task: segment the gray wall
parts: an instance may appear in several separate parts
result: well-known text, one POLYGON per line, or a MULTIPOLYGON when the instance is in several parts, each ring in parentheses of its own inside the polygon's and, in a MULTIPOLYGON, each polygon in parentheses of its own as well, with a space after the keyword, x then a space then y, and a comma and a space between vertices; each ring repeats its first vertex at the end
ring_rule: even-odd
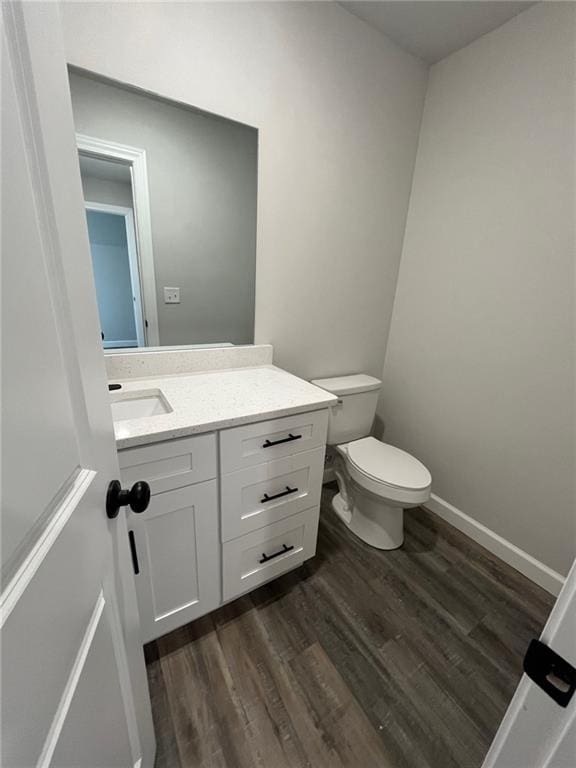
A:
POLYGON ((364 371, 380 375, 395 288, 427 75, 425 66, 335 3, 198 3, 64 3, 62 9, 67 55, 71 63, 259 128, 258 233, 256 312, 256 341, 273 343, 276 363, 305 377, 364 371))
POLYGON ((574 138, 574 5, 542 2, 431 69, 402 260, 384 372, 384 387, 380 412, 387 440, 414 453, 430 467, 436 494, 560 573, 566 572, 575 553, 574 502, 574 138))
POLYGON ((87 221, 101 327, 105 335, 104 342, 105 347, 119 341, 130 342, 129 346, 137 346, 137 337, 134 316, 130 269, 124 217, 99 211, 86 211, 87 221))
POLYGON ((241 344, 253 342, 256 242, 257 134, 255 129, 206 115, 150 97, 77 75, 72 73, 70 80, 76 130, 85 134, 146 149, 147 154, 160 342, 164 345, 203 343, 225 341, 241 344), (163 286, 180 287, 181 304, 166 305, 163 298, 163 286))

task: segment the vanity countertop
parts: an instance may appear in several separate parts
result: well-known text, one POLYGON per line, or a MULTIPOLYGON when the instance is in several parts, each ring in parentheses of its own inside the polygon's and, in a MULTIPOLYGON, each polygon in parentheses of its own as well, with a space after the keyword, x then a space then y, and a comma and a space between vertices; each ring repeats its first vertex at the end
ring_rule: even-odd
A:
POLYGON ((114 422, 117 448, 122 449, 239 425, 245 423, 265 420, 328 407, 338 401, 335 396, 277 367, 270 365, 258 367, 127 379, 113 381, 121 385, 121 390, 111 393, 111 400, 128 397, 133 393, 148 390, 160 390, 173 410, 169 413, 114 422))

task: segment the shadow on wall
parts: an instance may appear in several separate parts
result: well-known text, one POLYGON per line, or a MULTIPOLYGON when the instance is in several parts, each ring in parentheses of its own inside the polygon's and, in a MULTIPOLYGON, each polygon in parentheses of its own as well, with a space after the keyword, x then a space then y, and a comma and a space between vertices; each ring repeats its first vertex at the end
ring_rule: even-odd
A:
POLYGON ((385 429, 385 423, 380 415, 377 413, 374 420, 371 432, 372 436, 381 441, 386 442, 384 439, 385 429))

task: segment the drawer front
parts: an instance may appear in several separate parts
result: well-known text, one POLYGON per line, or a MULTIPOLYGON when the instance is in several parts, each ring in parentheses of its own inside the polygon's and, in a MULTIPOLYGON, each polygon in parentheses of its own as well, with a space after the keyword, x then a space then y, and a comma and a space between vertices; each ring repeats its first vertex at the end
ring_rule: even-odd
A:
POLYGON ((118 453, 123 487, 128 487, 138 480, 146 480, 149 484, 153 495, 217 477, 216 435, 211 433, 188 438, 177 439, 146 446, 122 450, 118 453))
POLYGON ((220 436, 221 473, 232 472, 262 463, 267 462, 303 451, 307 451, 325 445, 328 421, 328 410, 326 409, 243 426, 221 431, 220 436))
POLYGON ((220 603, 220 545, 218 531, 217 482, 213 480, 158 495, 152 498, 148 510, 138 515, 128 513, 129 531, 133 538, 133 562, 135 569, 135 579, 141 623, 142 641, 148 642, 216 608, 220 603))
POLYGON ((264 528, 259 529, 222 545, 223 567, 223 600, 230 600, 301 564, 304 560, 315 555, 319 512, 319 508, 315 507, 287 518, 264 528))
POLYGON ((323 446, 313 451, 300 453, 282 459, 248 468, 237 472, 225 475, 221 479, 221 512, 222 540, 227 541, 319 504, 321 492, 325 450, 323 446))

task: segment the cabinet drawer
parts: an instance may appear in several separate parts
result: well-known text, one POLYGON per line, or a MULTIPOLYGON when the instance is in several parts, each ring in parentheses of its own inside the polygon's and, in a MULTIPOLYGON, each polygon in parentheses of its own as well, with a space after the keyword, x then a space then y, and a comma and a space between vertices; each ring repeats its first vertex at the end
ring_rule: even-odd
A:
POLYGON ((325 449, 323 447, 312 451, 300 453, 223 476, 221 480, 221 510, 222 540, 226 541, 278 521, 285 517, 320 504, 325 449))
POLYGON ((295 567, 315 554, 319 512, 319 507, 307 510, 223 544, 222 548, 223 562, 223 600, 229 600, 238 596, 295 567))
POLYGON ((148 642, 216 608, 220 603, 220 544, 218 534, 217 481, 206 482, 164 493, 152 498, 148 510, 138 515, 128 514, 129 535, 133 535, 133 560, 143 642, 148 642))
POLYGON ((149 482, 152 494, 156 494, 213 478, 217 476, 216 437, 214 433, 187 438, 177 439, 146 446, 122 450, 118 453, 123 486, 130 486, 139 479, 149 482))
POLYGON ((307 451, 324 445, 326 441, 328 418, 328 410, 326 409, 224 430, 220 434, 220 451, 222 472, 227 473, 303 451, 307 451))

